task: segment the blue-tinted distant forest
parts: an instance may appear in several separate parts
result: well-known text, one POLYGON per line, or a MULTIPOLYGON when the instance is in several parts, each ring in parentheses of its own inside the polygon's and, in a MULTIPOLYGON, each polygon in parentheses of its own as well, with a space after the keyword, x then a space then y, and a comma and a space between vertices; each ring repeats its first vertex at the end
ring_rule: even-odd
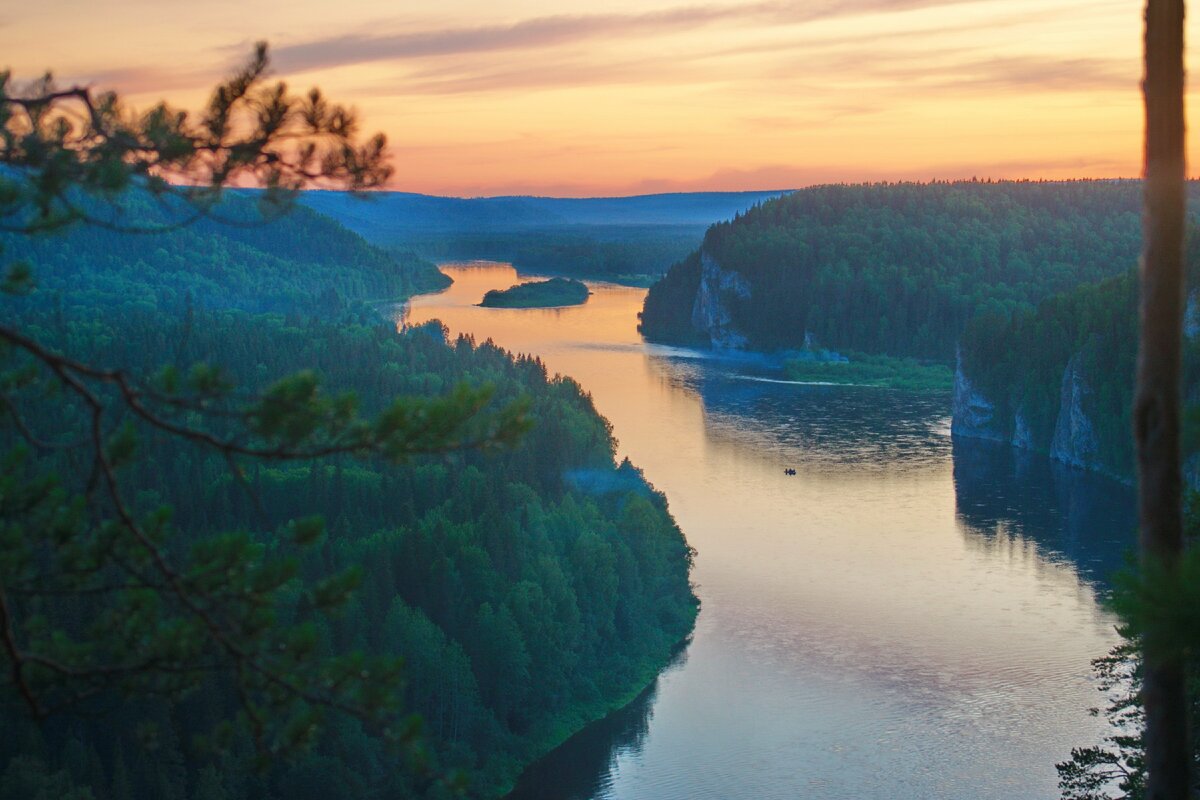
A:
POLYGON ((523 271, 577 276, 645 286, 696 247, 707 226, 782 193, 772 192, 705 192, 606 198, 556 198, 534 197, 454 198, 392 192, 373 193, 367 204, 335 192, 306 192, 302 203, 330 216, 383 247, 414 251, 427 258, 507 260, 523 271))

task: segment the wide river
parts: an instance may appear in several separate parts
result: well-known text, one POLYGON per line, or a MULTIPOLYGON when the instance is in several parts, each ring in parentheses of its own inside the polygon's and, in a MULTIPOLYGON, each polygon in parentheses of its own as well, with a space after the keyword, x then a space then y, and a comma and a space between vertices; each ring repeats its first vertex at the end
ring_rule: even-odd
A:
POLYGON ((702 607, 691 643, 636 703, 585 731, 529 770, 513 796, 522 800, 697 800, 821 798, 825 800, 1047 799, 1057 797, 1055 763, 1068 758, 1071 748, 1098 742, 1105 723, 1087 712, 1105 700, 1092 681, 1089 663, 1115 643, 1114 620, 1098 603, 1107 577, 1133 543, 1132 496, 1120 485, 1002 447, 950 439, 948 397, 921 397, 872 388, 805 385, 781 381, 769 362, 645 344, 635 329, 645 290, 595 283, 586 305, 562 309, 510 310, 477 307, 485 291, 519 282, 511 265, 477 263, 442 265, 455 282, 446 292, 415 298, 405 314, 410 324, 440 318, 451 330, 540 357, 550 370, 578 380, 613 426, 621 456, 628 456, 669 499, 671 511, 698 554, 694 578, 702 607))

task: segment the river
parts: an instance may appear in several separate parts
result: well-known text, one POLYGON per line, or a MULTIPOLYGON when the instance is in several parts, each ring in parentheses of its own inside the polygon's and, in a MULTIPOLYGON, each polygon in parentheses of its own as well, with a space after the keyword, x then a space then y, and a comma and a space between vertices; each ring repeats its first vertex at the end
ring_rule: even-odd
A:
POLYGON ((512 798, 518 800, 694 800, 823 798, 829 800, 1047 799, 1057 797, 1055 763, 1069 757, 1071 747, 1097 743, 1106 725, 1087 711, 1105 700, 1093 683, 1089 663, 1115 643, 1114 619, 1098 602, 1104 580, 1134 542, 1133 495, 1121 485, 991 444, 950 440, 947 397, 920 397, 875 388, 788 384, 762 357, 731 358, 644 343, 635 329, 645 290, 597 283, 584 306, 558 309, 487 309, 476 306, 486 291, 519 282, 510 264, 443 264, 454 285, 444 292, 415 298, 403 313, 410 324, 439 318, 451 330, 541 358, 550 370, 577 379, 612 425, 620 448, 668 498, 671 510, 698 556, 694 576, 702 606, 692 641, 636 703, 583 732, 527 771, 512 798))

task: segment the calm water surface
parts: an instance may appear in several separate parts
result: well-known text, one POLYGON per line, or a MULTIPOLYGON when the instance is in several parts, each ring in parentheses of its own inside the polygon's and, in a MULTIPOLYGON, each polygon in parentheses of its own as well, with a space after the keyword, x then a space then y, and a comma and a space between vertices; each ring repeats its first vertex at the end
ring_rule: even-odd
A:
POLYGON ((950 441, 947 398, 917 398, 879 389, 788 384, 763 359, 723 359, 695 351, 646 345, 635 330, 645 290, 596 283, 586 306, 562 309, 486 309, 475 306, 486 291, 519 282, 508 264, 443 265, 456 283, 444 293, 414 299, 406 314, 411 324, 439 318, 452 330, 541 357, 551 371, 570 375, 593 395, 597 409, 612 422, 620 447, 669 498, 671 510, 698 554, 694 579, 703 605, 692 642, 637 702, 572 740, 529 770, 513 797, 522 800, 796 798, 870 799, 1056 798, 1055 763, 1103 734, 1103 723, 1086 712, 1104 700, 1091 682, 1089 663, 1114 643, 1113 619, 1097 604, 1104 580, 1133 542, 1132 496, 1121 486, 1001 447, 950 441))

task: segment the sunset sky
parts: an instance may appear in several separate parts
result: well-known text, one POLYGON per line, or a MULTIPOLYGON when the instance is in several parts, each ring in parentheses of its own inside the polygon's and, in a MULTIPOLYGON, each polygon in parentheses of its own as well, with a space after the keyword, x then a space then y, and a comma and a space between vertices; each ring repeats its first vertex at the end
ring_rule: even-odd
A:
MULTIPOLYGON (((466 196, 506 194, 607 195, 686 190, 788 188, 823 182, 970 177, 1052 178, 1138 175, 1142 119, 1138 94, 1142 0, 788 0, 736 3, 677 0, 612 0, 601 2, 328 0, 212 0, 202 5, 165 0, 42 0, 0 10, 0 61, 27 80, 52 67, 61 82, 78 81, 121 90, 139 107, 162 97, 191 108, 203 102, 207 89, 264 38, 274 49, 276 74, 298 90, 314 84, 359 110, 366 131, 384 130, 393 145, 396 190, 466 196)), ((1199 34, 1192 14, 1188 39, 1199 34)))

